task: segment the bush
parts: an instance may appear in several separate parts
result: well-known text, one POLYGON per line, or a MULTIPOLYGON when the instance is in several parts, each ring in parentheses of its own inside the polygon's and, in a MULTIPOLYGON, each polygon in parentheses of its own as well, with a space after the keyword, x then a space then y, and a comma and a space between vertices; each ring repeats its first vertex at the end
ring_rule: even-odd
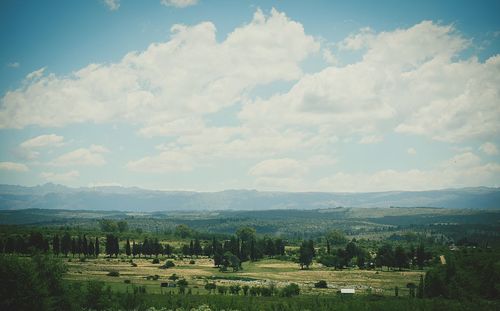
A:
POLYGON ((107 276, 118 277, 120 276, 118 275, 120 275, 118 271, 114 270, 110 271, 107 273, 107 276))
POLYGON ((175 273, 171 275, 168 279, 175 281, 180 278, 178 277, 175 273))
POLYGON ((191 260, 190 259, 189 264, 195 264, 195 260, 191 260))
POLYGON ((137 264, 133 262, 131 264, 132 267, 137 267, 137 264))
POLYGON ((328 286, 327 287, 327 282, 323 280, 321 280, 316 283, 314 285, 315 288, 327 288, 328 286))
POLYGON ((160 262, 158 258, 154 258, 152 262, 154 264, 159 264, 160 262))
POLYGON ((295 295, 299 295, 300 291, 300 289, 298 285, 294 283, 291 283, 283 288, 280 293, 281 296, 286 297, 291 297, 295 295))
POLYGON ((125 280, 124 281, 125 284, 130 284, 131 282, 131 280, 127 279, 125 280))
POLYGON ((160 268, 165 269, 171 268, 175 266, 174 262, 170 260, 167 260, 164 265, 160 266, 160 268))
POLYGON ((86 262, 86 257, 83 257, 79 258, 79 261, 82 262, 86 262))

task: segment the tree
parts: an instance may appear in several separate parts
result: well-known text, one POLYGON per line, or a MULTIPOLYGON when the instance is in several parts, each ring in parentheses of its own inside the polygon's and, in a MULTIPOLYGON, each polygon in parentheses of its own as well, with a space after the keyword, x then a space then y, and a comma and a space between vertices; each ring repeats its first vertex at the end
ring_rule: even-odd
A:
POLYGON ((387 266, 388 267, 394 267, 394 252, 391 245, 389 244, 384 244, 378 249, 376 259, 376 265, 379 267, 387 266))
POLYGON ((118 231, 118 227, 117 223, 111 220, 107 219, 101 219, 99 222, 99 224, 101 228, 102 231, 105 232, 112 233, 118 231))
POLYGON ((419 286, 418 284, 417 291, 417 298, 424 298, 424 280, 423 275, 420 275, 419 286))
POLYGON ((191 236, 192 234, 193 233, 191 228, 184 224, 181 224, 176 227, 174 234, 175 235, 183 239, 191 236))
POLYGON ((125 248, 125 252, 127 256, 130 256, 131 254, 131 248, 129 238, 127 238, 125 248))
POLYGON ((231 267, 233 270, 234 273, 240 269, 240 261, 238 257, 232 253, 228 251, 224 253, 223 258, 222 265, 224 268, 231 267))
POLYGON ((339 230, 332 230, 326 234, 326 238, 328 242, 334 245, 339 245, 344 244, 347 240, 343 232, 339 230))
POLYGON ((214 266, 218 267, 222 264, 223 258, 223 250, 219 243, 218 244, 214 238, 214 254, 213 258, 214 262, 214 266))
POLYGON ((128 223, 125 221, 118 221, 117 224, 118 231, 122 233, 128 231, 128 223))
POLYGON ((301 294, 300 293, 300 289, 298 285, 294 283, 292 283, 282 288, 282 289, 280 293, 281 296, 286 297, 290 297, 301 294))
POLYGON ((185 292, 186 287, 187 289, 188 283, 185 279, 181 279, 177 281, 177 285, 179 288, 179 292, 182 294, 186 293, 185 292))
POLYGON ((317 288, 327 288, 328 286, 327 287, 327 282, 324 280, 320 280, 314 284, 314 287, 317 288))
POLYGON ((196 238, 194 242, 193 251, 193 253, 197 256, 201 255, 202 253, 202 248, 200 242, 198 238, 196 238))
POLYGON ((303 242, 300 247, 299 252, 299 263, 301 267, 301 269, 304 269, 304 267, 309 268, 310 265, 315 255, 314 245, 312 240, 308 240, 310 241, 303 241, 303 242))
POLYGON ((422 243, 417 247, 416 254, 416 262, 419 268, 419 269, 423 269, 424 264, 426 255, 425 254, 425 248, 423 243, 422 243))
POLYGON ((96 237, 95 242, 95 257, 98 257, 100 252, 99 241, 98 237, 96 237))
POLYGON ((94 244, 91 239, 90 241, 89 239, 88 250, 88 254, 92 256, 95 256, 95 249, 94 244))
POLYGON ((396 267, 400 270, 403 268, 408 267, 408 258, 406 253, 402 246, 398 245, 395 249, 394 254, 394 263, 396 267))
POLYGON ((54 235, 52 243, 53 249, 53 253, 57 256, 59 255, 60 251, 60 242, 58 234, 54 235))
POLYGON ((138 246, 136 245, 135 240, 133 240, 132 249, 132 254, 135 259, 135 256, 139 254, 138 246))
POLYGON ((71 238, 67 232, 65 232, 61 240, 61 244, 60 249, 66 258, 71 249, 71 238))
POLYGON ((82 244, 82 252, 85 256, 88 255, 88 244, 87 239, 85 235, 83 235, 82 244))

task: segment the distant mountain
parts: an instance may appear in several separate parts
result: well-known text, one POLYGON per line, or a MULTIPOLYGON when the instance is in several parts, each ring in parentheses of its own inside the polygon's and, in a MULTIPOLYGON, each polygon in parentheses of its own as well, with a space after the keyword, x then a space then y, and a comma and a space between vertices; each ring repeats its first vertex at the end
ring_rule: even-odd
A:
POLYGON ((135 188, 115 187, 71 188, 50 183, 39 186, 29 187, 6 185, 0 185, 0 209, 6 210, 11 209, 42 208, 42 209, 101 210, 140 211, 144 212, 182 210, 257 210, 280 209, 312 209, 338 207, 426 207, 492 209, 500 208, 500 188, 489 188, 485 187, 423 191, 411 191, 359 193, 297 192, 272 192, 249 190, 229 190, 218 192, 156 191, 135 188))

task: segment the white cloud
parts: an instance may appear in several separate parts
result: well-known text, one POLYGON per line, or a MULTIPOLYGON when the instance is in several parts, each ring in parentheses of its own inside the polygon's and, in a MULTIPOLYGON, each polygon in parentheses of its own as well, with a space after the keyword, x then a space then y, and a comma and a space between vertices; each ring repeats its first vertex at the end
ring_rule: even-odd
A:
POLYGON ((48 134, 46 135, 41 135, 30 139, 25 141, 20 144, 20 147, 25 148, 31 149, 32 148, 39 148, 51 146, 60 146, 63 144, 64 138, 63 136, 59 136, 55 134, 48 134))
POLYGON ((64 154, 53 160, 50 164, 54 166, 101 166, 107 163, 106 162, 102 154, 110 151, 106 148, 98 145, 92 145, 88 148, 80 148, 70 152, 64 154))
POLYGON ((411 147, 407 149, 407 154, 412 155, 416 155, 417 153, 416 149, 412 147, 411 147))
POLYGON ((253 176, 281 177, 292 176, 301 176, 306 172, 306 168, 300 163, 296 160, 288 158, 282 158, 278 159, 273 159, 265 160, 260 162, 254 166, 249 170, 249 174, 253 176))
POLYGON ((198 2, 198 0, 161 0, 161 4, 167 6, 171 6, 179 8, 184 8, 190 6, 196 5, 198 2))
POLYGON ((359 143, 362 144, 375 144, 383 141, 383 137, 379 135, 367 135, 369 136, 364 136, 360 139, 359 143))
POLYGON ((456 56, 469 46, 469 41, 465 39, 451 27, 425 21, 410 28, 378 33, 366 30, 350 37, 339 46, 346 50, 362 50, 363 55, 360 61, 341 67, 329 67, 316 73, 305 75, 287 92, 264 99, 257 99, 246 104, 239 116, 243 121, 257 125, 272 124, 283 127, 298 126, 315 127, 339 136, 346 136, 358 134, 373 135, 395 131, 399 133, 425 135, 437 140, 453 142, 482 137, 496 136, 500 131, 500 91, 500 55, 494 56, 483 62, 474 57, 466 60, 457 60, 456 56))
POLYGON ((49 182, 60 183, 66 183, 71 182, 75 180, 80 176, 79 172, 75 170, 73 170, 63 173, 45 172, 41 172, 40 177, 49 182))
POLYGON ((67 76, 43 75, 43 70, 31 74, 21 88, 9 92, 1 99, 0 118, 0 128, 22 128, 29 125, 38 125, 44 127, 62 126, 73 123, 92 122, 100 123, 120 120, 144 125, 144 135, 162 134, 161 125, 214 112, 244 100, 255 87, 277 81, 299 79, 302 74, 300 62, 319 49, 319 43, 312 37, 305 34, 302 25, 289 19, 286 15, 273 9, 268 17, 258 9, 251 22, 236 29, 222 42, 216 42, 215 26, 208 21, 192 26, 176 25, 171 28, 171 39, 167 42, 151 44, 145 51, 128 53, 119 63, 107 64, 92 64, 67 76))
POLYGON ((25 164, 13 162, 0 162, 0 170, 15 171, 20 172, 24 172, 29 171, 29 169, 25 164))
POLYGON ((331 65, 337 65, 339 62, 336 56, 328 49, 323 49, 323 53, 322 54, 324 61, 331 65))
POLYGON ((487 143, 482 144, 479 149, 483 152, 488 155, 495 155, 499 154, 499 152, 495 144, 494 144, 490 142, 485 142, 487 143))
POLYGON ((26 77, 26 81, 33 80, 35 80, 43 76, 44 73, 46 69, 46 67, 44 67, 29 73, 26 77))
POLYGON ((20 67, 20 63, 18 62, 14 62, 10 63, 7 63, 7 67, 14 68, 18 68, 20 67))
POLYGON ((166 173, 184 171, 190 171, 193 169, 192 162, 188 155, 184 153, 180 152, 172 151, 166 151, 161 153, 158 155, 145 157, 141 159, 127 163, 127 167, 130 171, 150 173, 166 173))
POLYGON ((114 11, 118 10, 120 6, 120 0, 104 0, 104 4, 108 7, 109 10, 114 11))
POLYGON ((468 152, 466 153, 457 155, 443 162, 434 169, 424 170, 415 169, 398 171, 390 169, 377 171, 372 173, 353 173, 339 172, 331 176, 323 178, 316 183, 316 189, 324 191, 339 191, 354 192, 408 190, 410 191, 435 189, 455 187, 465 187, 487 185, 499 185, 500 181, 498 177, 500 173, 500 165, 496 163, 481 164, 479 157, 474 154, 468 152))

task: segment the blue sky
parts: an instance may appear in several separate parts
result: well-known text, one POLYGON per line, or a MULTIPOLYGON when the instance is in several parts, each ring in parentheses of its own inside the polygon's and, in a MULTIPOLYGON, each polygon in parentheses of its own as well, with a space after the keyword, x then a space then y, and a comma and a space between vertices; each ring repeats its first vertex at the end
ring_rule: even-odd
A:
POLYGON ((498 1, 484 1, 479 4, 468 1, 366 1, 208 1, 204 0, 98 1, 3 1, 0 5, 0 183, 33 185, 51 182, 74 186, 121 185, 156 189, 210 191, 239 188, 288 191, 361 191, 416 190, 475 186, 500 186, 500 25, 498 1))

